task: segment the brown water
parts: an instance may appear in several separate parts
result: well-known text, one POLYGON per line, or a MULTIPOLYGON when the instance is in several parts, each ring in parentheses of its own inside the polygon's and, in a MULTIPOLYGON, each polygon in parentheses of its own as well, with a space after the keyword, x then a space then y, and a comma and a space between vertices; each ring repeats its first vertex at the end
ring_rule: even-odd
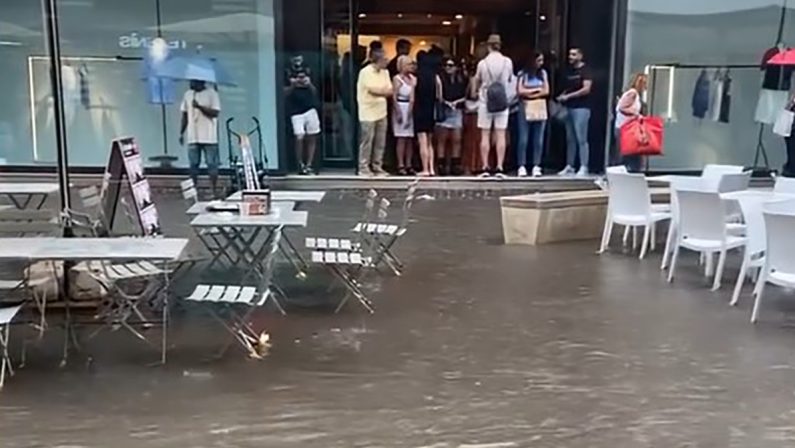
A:
MULTIPOLYGON (((203 361, 222 341, 222 329, 189 310, 178 315, 168 366, 159 368, 145 367, 158 355, 121 332, 96 339, 64 369, 57 368, 59 335, 53 332, 0 394, 0 445, 4 447, 483 447, 781 447, 795 444, 795 401, 792 388, 795 309, 783 294, 772 293, 757 327, 748 323, 750 300, 746 297, 738 309, 726 305, 737 266, 728 268, 724 290, 710 294, 692 259, 685 259, 676 285, 665 283, 655 255, 645 262, 617 253, 594 256, 595 242, 534 248, 501 246, 498 205, 492 200, 443 200, 418 205, 417 222, 398 251, 409 264, 402 279, 386 275, 369 286, 378 311, 369 317, 353 304, 336 316, 321 305, 339 296, 324 297, 326 277, 316 272, 306 284, 282 274, 295 303, 286 319, 268 311, 257 318, 271 330, 274 347, 264 362, 249 361, 236 350, 219 362, 203 361)), ((353 198, 333 196, 312 212, 311 233, 342 233, 358 208, 353 198)), ((183 218, 170 206, 165 212, 170 233, 188 232, 183 218)))

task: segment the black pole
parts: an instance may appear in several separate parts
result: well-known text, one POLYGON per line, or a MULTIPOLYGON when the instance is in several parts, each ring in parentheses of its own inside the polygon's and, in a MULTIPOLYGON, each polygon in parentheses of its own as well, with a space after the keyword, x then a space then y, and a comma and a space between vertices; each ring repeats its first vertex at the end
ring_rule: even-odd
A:
MULTIPOLYGON (((168 132, 167 113, 166 106, 162 100, 161 102, 161 110, 162 130, 164 150, 164 154, 168 156, 168 132)), ((155 0, 156 15, 157 37, 162 38, 162 20, 160 0, 155 0)), ((161 96, 163 91, 163 82, 161 78, 158 78, 161 96)))
MULTIPOLYGON (((68 165, 67 138, 64 113, 60 45, 58 19, 56 0, 42 0, 45 22, 46 36, 50 68, 51 90, 52 88, 57 161, 57 172, 58 176, 61 211, 66 212, 71 208, 68 165)), ((71 221, 67 218, 64 222, 64 236, 71 236, 72 232, 71 221)))
POLYGON ((777 36, 776 45, 783 42, 783 36, 787 13, 787 6, 788 0, 783 0, 783 3, 780 18, 779 26, 777 36))

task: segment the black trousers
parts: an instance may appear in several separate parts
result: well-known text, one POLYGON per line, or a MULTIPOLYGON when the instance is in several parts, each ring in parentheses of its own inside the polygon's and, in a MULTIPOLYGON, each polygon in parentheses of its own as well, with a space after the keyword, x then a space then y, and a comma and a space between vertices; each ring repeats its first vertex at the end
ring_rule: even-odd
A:
POLYGON ((795 177, 795 136, 785 138, 787 155, 787 160, 783 168, 783 175, 789 177, 795 177))

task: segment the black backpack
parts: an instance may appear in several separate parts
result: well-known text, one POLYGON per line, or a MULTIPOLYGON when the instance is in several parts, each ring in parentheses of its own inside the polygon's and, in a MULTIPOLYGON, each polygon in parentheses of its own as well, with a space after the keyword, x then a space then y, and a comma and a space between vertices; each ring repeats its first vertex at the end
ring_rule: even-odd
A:
MULTIPOLYGON (((505 85, 498 76, 495 78, 486 63, 486 69, 489 74, 491 81, 486 90, 486 105, 488 113, 497 113, 505 111, 509 108, 509 104, 508 97, 505 85)), ((504 69, 508 64, 504 62, 504 69)))

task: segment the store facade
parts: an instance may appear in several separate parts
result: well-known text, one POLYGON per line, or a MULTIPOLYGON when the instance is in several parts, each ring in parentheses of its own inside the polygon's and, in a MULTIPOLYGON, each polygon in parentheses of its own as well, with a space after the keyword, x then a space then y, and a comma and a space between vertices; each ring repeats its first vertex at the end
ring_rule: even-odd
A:
MULTIPOLYGON (((416 48, 438 44, 454 55, 472 54, 488 33, 501 32, 510 56, 522 61, 533 48, 548 53, 552 71, 560 69, 568 46, 583 47, 596 80, 591 127, 591 170, 603 168, 611 144, 611 111, 615 96, 633 71, 648 71, 654 83, 647 99, 652 112, 667 118, 666 156, 650 161, 651 170, 690 170, 711 162, 752 165, 757 147, 763 147, 774 170, 784 159, 783 141, 754 120, 764 73, 759 68, 764 52, 780 41, 786 44, 795 40, 795 17, 781 0, 713 0, 661 2, 650 0, 462 0, 455 2, 347 0, 151 0, 58 0, 64 105, 70 166, 96 169, 105 165, 111 140, 117 136, 134 136, 146 158, 172 154, 176 170, 187 167, 186 151, 179 144, 180 99, 187 83, 175 83, 167 101, 154 101, 148 87, 144 59, 154 38, 161 35, 175 55, 196 54, 214 58, 234 76, 237 85, 219 87, 222 104, 219 137, 223 166, 229 166, 225 121, 233 117, 232 130, 248 133, 256 116, 262 125, 263 146, 270 168, 282 173, 292 170, 295 163, 289 118, 285 111, 283 87, 285 69, 292 56, 301 55, 318 87, 322 132, 316 162, 321 170, 353 172, 356 156, 355 74, 370 40, 382 40, 389 54, 397 37, 412 36, 416 48), (711 101, 703 118, 692 115, 694 88, 703 71, 711 81, 730 79, 730 101, 717 108, 711 101)), ((48 58, 40 1, 6 0, 0 6, 0 70, 4 81, 0 87, 0 159, 7 166, 34 168, 55 166, 56 148, 48 58)), ((562 164, 564 140, 561 131, 552 129, 545 164, 552 169, 562 164)))
POLYGON ((651 75, 652 87, 648 99, 652 113, 666 118, 666 153, 664 157, 652 159, 649 167, 654 170, 682 170, 697 169, 708 163, 724 163, 780 170, 785 158, 784 139, 772 133, 771 119, 782 109, 781 105, 764 111, 767 96, 786 100, 790 89, 792 70, 785 68, 762 67, 764 60, 780 42, 784 48, 795 44, 795 3, 784 0, 671 0, 663 2, 652 0, 628 0, 626 6, 622 77, 626 79, 634 71, 645 71, 651 75))

